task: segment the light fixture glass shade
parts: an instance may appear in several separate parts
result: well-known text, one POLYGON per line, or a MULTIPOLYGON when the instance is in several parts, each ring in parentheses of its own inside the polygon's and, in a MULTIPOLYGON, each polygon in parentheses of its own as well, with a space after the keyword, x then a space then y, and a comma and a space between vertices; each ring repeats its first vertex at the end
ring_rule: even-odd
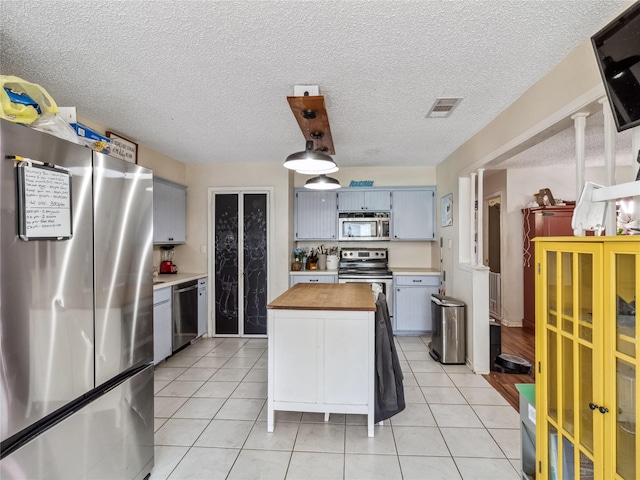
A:
POLYGON ((304 186, 309 189, 318 190, 326 190, 337 189, 341 187, 339 181, 332 177, 328 177, 323 174, 316 177, 311 178, 307 180, 304 186))
POLYGON ((301 152, 294 153, 288 156, 283 165, 286 168, 298 171, 298 172, 303 171, 309 174, 316 174, 320 172, 326 172, 337 166, 329 155, 319 152, 313 150, 313 141, 310 140, 306 142, 306 150, 301 152))

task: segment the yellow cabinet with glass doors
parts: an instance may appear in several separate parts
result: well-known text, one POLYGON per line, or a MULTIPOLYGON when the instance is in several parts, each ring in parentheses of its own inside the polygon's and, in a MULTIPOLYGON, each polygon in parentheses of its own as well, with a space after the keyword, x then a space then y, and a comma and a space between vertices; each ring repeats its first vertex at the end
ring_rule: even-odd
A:
POLYGON ((548 237, 536 239, 536 378, 536 431, 537 479, 562 480, 600 479, 605 480, 636 480, 640 478, 640 443, 637 437, 637 420, 640 403, 638 392, 639 366, 636 304, 640 294, 640 237, 622 236, 618 237, 548 237))

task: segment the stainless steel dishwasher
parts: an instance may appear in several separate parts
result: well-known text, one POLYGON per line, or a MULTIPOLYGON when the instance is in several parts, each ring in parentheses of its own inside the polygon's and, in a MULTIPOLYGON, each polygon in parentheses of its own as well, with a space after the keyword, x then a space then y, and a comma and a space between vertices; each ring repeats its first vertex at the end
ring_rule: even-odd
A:
POLYGON ((173 301, 173 324, 172 351, 175 352, 190 342, 197 337, 198 327, 198 284, 197 280, 193 280, 176 285, 172 287, 173 301))

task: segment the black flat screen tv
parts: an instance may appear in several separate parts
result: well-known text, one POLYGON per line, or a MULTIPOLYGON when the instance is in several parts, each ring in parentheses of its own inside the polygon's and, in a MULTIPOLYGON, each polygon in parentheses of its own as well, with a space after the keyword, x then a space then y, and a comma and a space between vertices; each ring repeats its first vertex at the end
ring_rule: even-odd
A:
POLYGON ((640 1, 638 1, 592 37, 591 39, 608 98, 612 109, 618 132, 640 125, 640 1))

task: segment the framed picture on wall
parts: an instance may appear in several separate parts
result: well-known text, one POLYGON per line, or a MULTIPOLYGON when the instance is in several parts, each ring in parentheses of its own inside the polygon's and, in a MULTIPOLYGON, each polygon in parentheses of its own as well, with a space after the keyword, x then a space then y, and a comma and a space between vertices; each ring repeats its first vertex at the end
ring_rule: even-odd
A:
POLYGON ((452 213, 452 207, 453 209, 452 200, 452 194, 449 194, 441 198, 441 227, 451 226, 453 224, 452 213))
POLYGON ((123 160, 136 164, 138 163, 137 154, 137 150, 138 144, 125 138, 120 135, 110 131, 106 131, 107 137, 111 140, 110 151, 110 155, 123 160))

